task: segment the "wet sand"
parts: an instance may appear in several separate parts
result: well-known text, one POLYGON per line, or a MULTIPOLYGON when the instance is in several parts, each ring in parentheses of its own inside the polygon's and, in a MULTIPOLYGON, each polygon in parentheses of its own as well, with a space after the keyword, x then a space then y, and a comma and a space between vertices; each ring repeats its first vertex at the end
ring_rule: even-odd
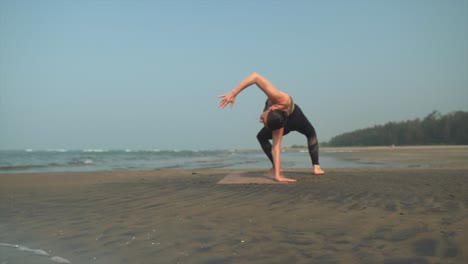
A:
MULTIPOLYGON (((416 263, 468 263, 468 148, 431 148, 420 151, 413 149, 400 149, 392 154, 386 148, 351 153, 336 152, 344 158, 367 159, 373 162, 411 160, 408 166, 396 168, 378 168, 326 169, 327 174, 323 176, 312 176, 309 169, 286 170, 285 175, 300 180, 292 184, 218 184, 219 180, 236 170, 174 170, 20 174, 0 174, 0 243, 16 244, 45 251, 51 256, 43 256, 0 245, 0 263, 55 263, 50 257, 59 256, 73 263, 349 263, 376 263, 393 264, 416 263)), ((259 169, 249 173, 264 173, 259 169)))
POLYGON ((398 146, 394 147, 364 147, 342 148, 322 148, 322 155, 331 155, 346 160, 362 163, 365 165, 372 165, 383 166, 390 165, 393 167, 403 167, 416 168, 420 167, 441 168, 449 168, 454 167, 461 168, 468 168, 468 146, 398 146))

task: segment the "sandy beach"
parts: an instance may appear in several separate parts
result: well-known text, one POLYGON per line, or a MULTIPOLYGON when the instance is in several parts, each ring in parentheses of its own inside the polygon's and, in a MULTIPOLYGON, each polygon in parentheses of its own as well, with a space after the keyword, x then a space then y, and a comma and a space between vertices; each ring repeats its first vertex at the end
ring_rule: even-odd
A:
MULTIPOLYGON (((324 168, 328 174, 321 176, 312 176, 309 168, 289 170, 285 168, 285 175, 299 180, 295 184, 217 184, 228 175, 241 171, 220 169, 87 172, 16 174, 0 174, 0 264, 25 263, 136 263, 343 263, 426 264, 468 263, 468 147, 409 147, 405 148, 364 148, 356 152, 337 151, 331 154, 344 159, 358 159, 376 163, 403 162, 404 166, 398 167, 354 168, 324 168), (19 245, 32 250, 20 250, 19 245), (43 250, 42 255, 33 249, 43 250)), ((261 175, 265 169, 258 168, 247 172, 261 175)))

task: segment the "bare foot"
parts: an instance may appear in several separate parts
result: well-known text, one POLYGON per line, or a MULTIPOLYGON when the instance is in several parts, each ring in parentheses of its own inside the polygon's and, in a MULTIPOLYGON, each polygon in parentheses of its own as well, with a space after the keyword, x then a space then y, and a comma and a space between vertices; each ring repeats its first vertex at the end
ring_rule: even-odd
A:
POLYGON ((289 178, 282 176, 278 176, 280 177, 275 177, 275 180, 279 182, 295 182, 298 180, 289 178))
POLYGON ((314 165, 313 170, 313 175, 322 175, 326 173, 320 168, 320 165, 314 165))

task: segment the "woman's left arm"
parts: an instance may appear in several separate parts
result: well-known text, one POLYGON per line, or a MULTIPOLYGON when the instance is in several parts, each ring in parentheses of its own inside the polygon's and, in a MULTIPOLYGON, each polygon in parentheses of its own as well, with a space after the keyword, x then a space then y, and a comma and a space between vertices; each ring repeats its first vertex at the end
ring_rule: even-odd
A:
POLYGON ((281 151, 281 144, 283 136, 284 130, 284 128, 280 128, 272 131, 272 154, 273 158, 274 170, 275 178, 278 179, 281 177, 281 159, 280 155, 281 151))

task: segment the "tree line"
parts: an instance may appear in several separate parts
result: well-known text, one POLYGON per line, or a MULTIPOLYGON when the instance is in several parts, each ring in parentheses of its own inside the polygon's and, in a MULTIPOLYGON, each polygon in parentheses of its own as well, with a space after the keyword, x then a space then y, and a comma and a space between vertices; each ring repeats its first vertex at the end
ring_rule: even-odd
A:
POLYGON ((422 119, 417 119, 398 122, 391 122, 381 125, 357 130, 339 135, 334 137, 328 142, 322 143, 322 145, 329 146, 365 146, 398 145, 468 145, 468 112, 460 111, 453 112, 443 115, 439 111, 434 111, 422 119))

